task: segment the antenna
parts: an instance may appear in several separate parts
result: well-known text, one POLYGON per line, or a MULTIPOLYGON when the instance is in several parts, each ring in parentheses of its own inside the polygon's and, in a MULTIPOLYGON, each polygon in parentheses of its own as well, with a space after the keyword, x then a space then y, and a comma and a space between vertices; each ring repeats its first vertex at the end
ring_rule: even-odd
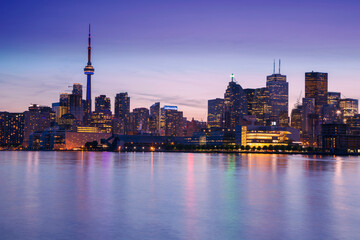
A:
POLYGON ((231 77, 231 82, 234 82, 234 74, 232 72, 231 77))
POLYGON ((279 73, 280 75, 281 63, 281 59, 279 59, 279 73))
POLYGON ((275 60, 274 58, 273 65, 273 74, 275 74, 275 60))

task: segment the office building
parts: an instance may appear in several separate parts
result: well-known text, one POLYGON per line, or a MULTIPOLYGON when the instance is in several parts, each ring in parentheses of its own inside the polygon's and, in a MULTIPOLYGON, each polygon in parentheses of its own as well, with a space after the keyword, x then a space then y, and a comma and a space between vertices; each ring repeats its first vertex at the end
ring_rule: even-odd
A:
POLYGON ((216 127, 223 127, 224 123, 224 112, 225 108, 224 103, 224 99, 218 98, 214 99, 208 100, 208 126, 209 128, 216 127))
POLYGON ((156 135, 160 135, 160 123, 161 113, 160 102, 156 102, 150 107, 149 126, 149 130, 151 134, 156 135))
POLYGON ((118 93, 115 98, 114 114, 116 119, 119 119, 113 122, 116 124, 117 134, 126 134, 129 130, 130 132, 130 97, 129 97, 127 92, 123 93, 118 93))
POLYGON ((235 126, 241 123, 243 117, 248 114, 246 93, 244 92, 243 88, 239 84, 234 81, 234 74, 232 74, 231 79, 224 95, 224 99, 225 111, 224 113, 225 117, 225 127, 230 128, 235 128, 235 126))
POLYGON ((95 112, 99 112, 110 113, 111 115, 111 105, 110 98, 105 95, 101 95, 95 98, 95 112))
POLYGON ((24 131, 24 114, 22 113, 18 113, 0 112, 0 147, 17 147, 21 145, 23 141, 24 131))

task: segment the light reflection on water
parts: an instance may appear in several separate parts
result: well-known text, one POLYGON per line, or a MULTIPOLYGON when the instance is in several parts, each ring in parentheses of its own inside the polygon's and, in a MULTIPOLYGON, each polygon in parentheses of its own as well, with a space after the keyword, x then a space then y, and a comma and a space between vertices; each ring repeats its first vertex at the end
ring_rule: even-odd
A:
POLYGON ((360 234, 360 158, 352 157, 331 157, 291 155, 168 153, 49 152, 0 152, 0 239, 357 239, 360 234))

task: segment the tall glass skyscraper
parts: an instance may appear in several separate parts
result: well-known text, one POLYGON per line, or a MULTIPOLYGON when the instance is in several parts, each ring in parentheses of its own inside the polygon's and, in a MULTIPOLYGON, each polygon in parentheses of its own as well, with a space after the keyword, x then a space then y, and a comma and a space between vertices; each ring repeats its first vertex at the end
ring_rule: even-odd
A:
POLYGON ((267 77, 266 87, 268 88, 269 98, 269 104, 271 120, 277 123, 275 124, 284 127, 288 126, 288 99, 289 97, 288 82, 286 82, 286 75, 281 75, 280 73, 276 74, 275 73, 267 77))
POLYGON ((306 73, 305 74, 305 98, 314 98, 315 100, 315 112, 321 119, 321 114, 322 108, 326 103, 327 105, 328 97, 328 75, 327 73, 315 72, 308 72, 306 73))
POLYGON ((208 100, 208 126, 209 128, 214 127, 223 127, 224 113, 224 100, 225 99, 218 98, 214 99, 208 100))
POLYGON ((234 76, 232 73, 231 79, 224 95, 225 113, 225 127, 230 128, 235 128, 241 121, 243 117, 243 116, 248 114, 248 110, 246 94, 243 89, 239 84, 234 81, 234 76))

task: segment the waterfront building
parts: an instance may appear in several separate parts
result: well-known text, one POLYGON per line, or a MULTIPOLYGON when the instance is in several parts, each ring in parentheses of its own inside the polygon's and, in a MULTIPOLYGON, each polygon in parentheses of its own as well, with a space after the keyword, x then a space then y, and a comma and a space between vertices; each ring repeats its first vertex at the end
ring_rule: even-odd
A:
POLYGON ((313 146, 316 138, 315 135, 315 129, 316 125, 315 122, 317 122, 317 116, 315 113, 315 99, 313 98, 303 98, 302 101, 302 129, 301 127, 302 133, 302 142, 303 142, 305 146, 313 146))
POLYGON ((358 99, 355 99, 347 98, 345 99, 340 99, 339 102, 339 106, 341 111, 344 118, 345 124, 347 118, 352 117, 357 114, 358 114, 358 99))
POLYGON ((59 120, 58 118, 58 126, 66 130, 72 130, 73 128, 76 124, 76 120, 75 116, 69 113, 65 114, 63 114, 59 120))
POLYGON ((156 102, 150 107, 149 124, 149 130, 151 134, 156 135, 160 135, 160 123, 161 113, 160 102, 156 102))
POLYGON ((101 95, 95 98, 95 112, 102 112, 111 114, 111 105, 110 98, 105 95, 101 95))
POLYGON ((235 128, 235 126, 239 124, 244 116, 248 114, 246 93, 244 91, 240 84, 234 81, 234 74, 232 74, 231 79, 224 95, 224 99, 225 111, 224 113, 225 117, 225 127, 230 128, 235 128))
POLYGON ((328 75, 327 73, 315 72, 309 72, 305 73, 305 98, 313 98, 315 101, 315 112, 319 117, 319 121, 321 118, 321 112, 322 107, 327 104, 328 98, 328 75))
POLYGON ((86 100, 84 108, 84 122, 86 125, 90 123, 91 121, 92 108, 91 89, 91 77, 94 73, 94 67, 92 66, 91 59, 91 41, 90 24, 89 26, 88 46, 88 61, 86 66, 84 69, 84 73, 87 77, 87 83, 86 96, 86 100))
POLYGON ((149 109, 145 108, 134 108, 132 114, 132 131, 139 133, 145 133, 149 131, 149 109))
POLYGON ((22 113, 18 113, 0 112, 0 147, 15 147, 19 146, 23 143, 24 129, 24 114, 22 113))
POLYGON ((286 75, 280 74, 280 66, 278 75, 274 72, 271 76, 267 76, 266 86, 268 90, 270 102, 269 100, 269 107, 272 125, 276 125, 280 126, 285 127, 289 125, 288 110, 288 98, 289 92, 288 87, 288 83, 286 80, 286 75))
POLYGON ((216 127, 223 127, 224 115, 224 109, 225 111, 224 103, 224 99, 218 98, 214 99, 208 100, 208 126, 209 128, 216 127))
POLYGON ((111 133, 112 131, 112 117, 111 112, 93 112, 92 116, 91 117, 91 121, 90 125, 93 127, 96 127, 100 133, 111 133))
POLYGON ((242 146, 259 147, 265 147, 263 146, 269 147, 270 145, 275 146, 279 146, 283 145, 283 146, 295 143, 300 143, 300 133, 297 129, 290 127, 268 126, 259 126, 254 125, 250 126, 237 126, 235 131, 236 137, 236 145, 242 146))
POLYGON ((23 146, 26 147, 28 146, 29 138, 30 134, 36 131, 42 131, 54 125, 55 119, 55 114, 50 107, 35 105, 37 104, 34 104, 29 107, 29 110, 24 112, 24 137, 23 146))
POLYGON ((192 136, 194 132, 199 132, 203 129, 205 129, 207 128, 207 124, 206 122, 198 121, 193 118, 192 119, 191 121, 186 121, 186 127, 185 125, 186 130, 184 134, 184 136, 192 136))
POLYGON ((254 102, 255 103, 252 108, 252 115, 256 116, 256 121, 258 125, 264 125, 262 126, 271 125, 270 118, 270 105, 269 92, 268 88, 264 87, 265 88, 259 88, 255 89, 254 96, 255 99, 254 102))
POLYGON ((291 127, 296 129, 300 131, 301 134, 302 132, 302 105, 298 104, 297 104, 293 110, 292 108, 291 117, 291 127))
POLYGON ((183 113, 182 111, 178 111, 176 106, 164 106, 161 110, 161 132, 162 136, 175 136, 179 137, 183 136, 183 113))
POLYGON ((118 132, 114 132, 120 134, 126 134, 129 130, 130 132, 130 97, 129 97, 127 92, 123 92, 125 93, 118 93, 115 98, 114 114, 116 119, 118 119, 118 121, 113 122, 116 124, 117 122, 119 127, 118 132))

